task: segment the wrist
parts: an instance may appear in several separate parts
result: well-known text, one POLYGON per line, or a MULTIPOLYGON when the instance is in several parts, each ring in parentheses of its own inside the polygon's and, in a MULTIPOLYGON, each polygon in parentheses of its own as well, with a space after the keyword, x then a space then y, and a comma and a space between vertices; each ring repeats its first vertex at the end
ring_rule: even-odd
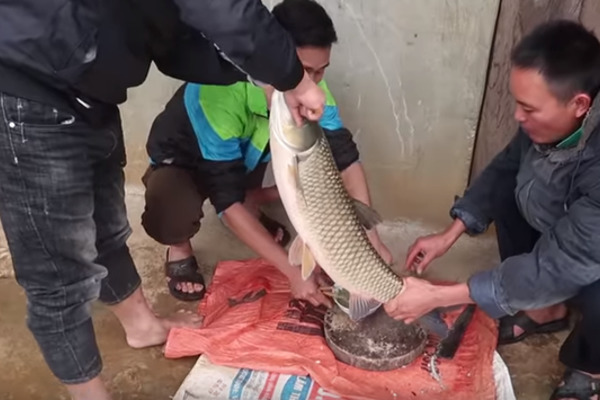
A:
POLYGON ((300 268, 296 267, 293 266, 288 263, 280 263, 276 265, 282 274, 283 273, 289 281, 293 281, 298 279, 300 276, 300 268))
POLYGON ((315 84, 310 78, 306 72, 305 70, 302 78, 298 84, 293 90, 297 95, 301 95, 308 91, 312 85, 316 85, 315 84))
POLYGON ((462 234, 466 231, 466 227, 460 219, 456 218, 452 224, 441 234, 447 246, 449 247, 455 243, 462 234))
POLYGON ((444 286, 437 286, 437 287, 433 294, 436 299, 436 301, 444 307, 449 307, 457 305, 467 304, 474 303, 470 297, 469 289, 467 283, 459 283, 461 284, 456 284, 444 286))

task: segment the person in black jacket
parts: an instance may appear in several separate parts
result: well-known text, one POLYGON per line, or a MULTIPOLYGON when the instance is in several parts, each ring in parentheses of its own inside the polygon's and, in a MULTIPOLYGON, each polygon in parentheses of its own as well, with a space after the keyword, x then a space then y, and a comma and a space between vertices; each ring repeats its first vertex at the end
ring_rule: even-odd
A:
POLYGON ((123 168, 126 162, 118 105, 126 100, 127 89, 145 81, 151 61, 166 75, 195 83, 228 84, 253 78, 286 93, 286 99, 299 123, 301 115, 313 120, 321 118, 326 97, 304 70, 296 54, 294 42, 259 0, 95 0, 5 0, 0 3, 0 105, 3 121, 0 126, 0 216, 8 241, 17 280, 26 292, 28 303, 28 324, 51 370, 66 386, 73 399, 93 400, 110 398, 99 376, 102 366, 90 314, 90 303, 98 298, 110 307, 123 326, 129 345, 138 348, 162 344, 173 324, 199 324, 195 316, 180 316, 176 319, 158 319, 149 307, 141 291, 140 280, 126 243, 131 231, 125 209, 123 168))

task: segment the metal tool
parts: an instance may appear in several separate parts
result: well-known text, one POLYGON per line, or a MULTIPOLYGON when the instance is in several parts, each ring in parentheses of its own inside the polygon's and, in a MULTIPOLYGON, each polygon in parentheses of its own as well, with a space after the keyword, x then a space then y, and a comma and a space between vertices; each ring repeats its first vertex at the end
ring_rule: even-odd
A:
MULTIPOLYGON (((421 368, 429 372, 432 377, 444 387, 439 369, 439 358, 449 359, 453 358, 461 342, 465 332, 474 314, 477 305, 471 304, 464 309, 454 323, 452 327, 447 330, 446 334, 440 329, 442 336, 430 329, 430 335, 428 339, 428 345, 422 358, 421 364, 421 368)), ((427 320, 431 327, 431 320, 427 320)))
POLYGON ((463 311, 455 321, 447 336, 440 342, 437 353, 439 357, 447 359, 452 359, 456 353, 466 330, 473 317, 476 307, 474 304, 469 304, 463 311))
POLYGON ((442 311, 439 309, 435 309, 430 312, 424 315, 417 320, 417 323, 423 327, 428 333, 436 336, 438 340, 444 339, 449 333, 450 329, 442 317, 442 311))

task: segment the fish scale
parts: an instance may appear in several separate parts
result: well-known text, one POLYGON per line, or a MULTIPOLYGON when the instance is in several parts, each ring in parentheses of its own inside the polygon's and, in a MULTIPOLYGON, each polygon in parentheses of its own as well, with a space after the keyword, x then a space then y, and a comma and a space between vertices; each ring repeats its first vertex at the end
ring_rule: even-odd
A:
POLYGON ((300 213, 305 216, 307 225, 320 245, 320 253, 325 264, 324 268, 332 278, 350 292, 373 298, 381 302, 387 302, 399 294, 403 285, 401 279, 393 273, 371 244, 356 214, 353 201, 348 194, 333 159, 329 145, 325 138, 321 137, 318 141, 316 150, 306 157, 301 159, 298 164, 299 185, 301 189, 298 193, 298 206, 300 213))

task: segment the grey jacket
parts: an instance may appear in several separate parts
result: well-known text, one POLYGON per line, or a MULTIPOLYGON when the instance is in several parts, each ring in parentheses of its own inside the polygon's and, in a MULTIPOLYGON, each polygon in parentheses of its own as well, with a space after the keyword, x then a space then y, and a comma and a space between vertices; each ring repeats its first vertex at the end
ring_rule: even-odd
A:
POLYGON ((469 233, 473 235, 484 232, 492 221, 492 186, 499 180, 516 174, 515 198, 520 211, 531 226, 540 232, 541 236, 532 252, 508 258, 491 270, 480 272, 472 276, 468 282, 471 298, 492 317, 497 318, 523 310, 540 308, 561 302, 574 296, 584 287, 600 279, 600 96, 597 96, 583 124, 583 136, 575 147, 563 149, 547 148, 533 144, 526 134, 520 129, 504 150, 498 154, 462 197, 456 201, 450 213, 453 218, 460 218, 466 225, 469 233))

